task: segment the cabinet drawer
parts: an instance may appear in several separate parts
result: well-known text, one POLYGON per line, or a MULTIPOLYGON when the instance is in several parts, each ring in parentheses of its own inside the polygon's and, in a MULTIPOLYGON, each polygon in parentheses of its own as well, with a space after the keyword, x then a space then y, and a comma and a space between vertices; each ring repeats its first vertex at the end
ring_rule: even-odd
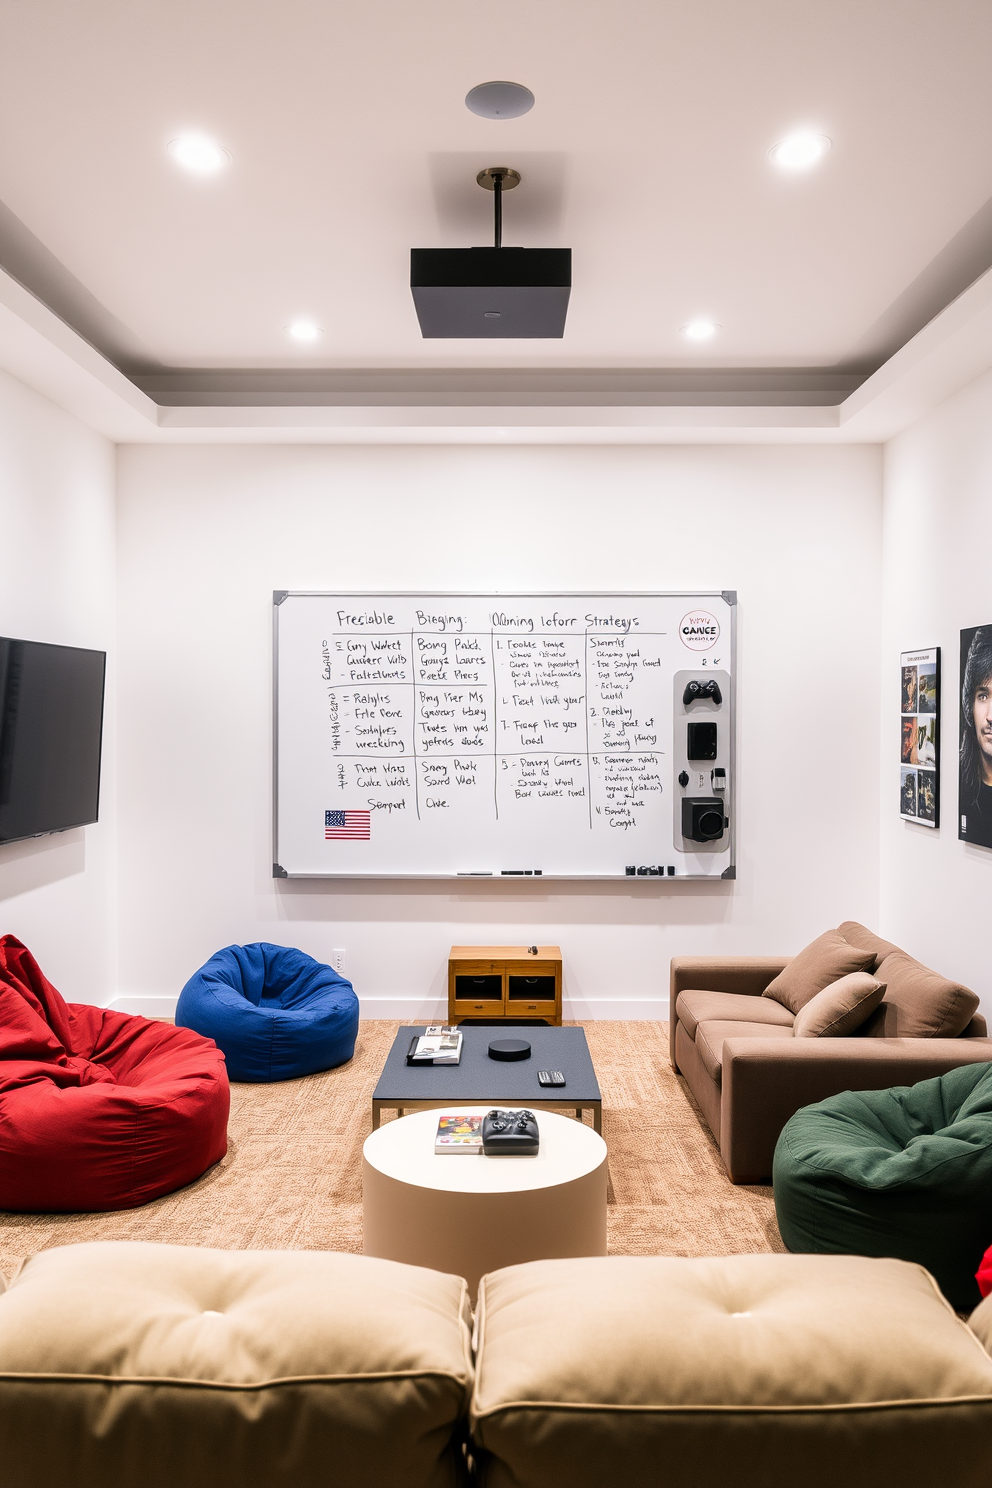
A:
POLYGON ((500 972, 475 973, 455 972, 453 979, 453 990, 455 999, 460 1002, 469 1002, 490 1001, 503 1002, 503 978, 500 972))
POLYGON ((507 1000, 535 1002, 554 1002, 557 994, 557 980, 554 974, 544 973, 525 975, 509 971, 507 978, 507 1000))

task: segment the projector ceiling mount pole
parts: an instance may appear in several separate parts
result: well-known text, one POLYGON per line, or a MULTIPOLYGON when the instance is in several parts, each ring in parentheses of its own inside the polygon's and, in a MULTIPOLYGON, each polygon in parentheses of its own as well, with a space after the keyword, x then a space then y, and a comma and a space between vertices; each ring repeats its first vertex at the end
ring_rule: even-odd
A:
POLYGON ((477 183, 485 189, 494 191, 494 245, 498 250, 502 245, 502 191, 512 189, 520 183, 520 174, 514 169, 504 166, 497 166, 484 169, 477 175, 477 183))

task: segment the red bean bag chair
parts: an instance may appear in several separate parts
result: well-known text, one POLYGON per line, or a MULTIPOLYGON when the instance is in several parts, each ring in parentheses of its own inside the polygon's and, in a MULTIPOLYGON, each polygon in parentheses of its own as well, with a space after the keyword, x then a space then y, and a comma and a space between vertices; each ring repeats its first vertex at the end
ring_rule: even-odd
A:
POLYGON ((985 1252, 976 1275, 976 1279, 982 1298, 989 1296, 992 1291, 992 1246, 985 1252))
POLYGON ((230 1095, 224 1057, 213 1041, 185 1029, 84 1004, 66 1004, 21 942, 9 935, 0 938, 0 1210, 28 1212, 103 1211, 136 1207, 193 1181, 225 1154, 230 1095))

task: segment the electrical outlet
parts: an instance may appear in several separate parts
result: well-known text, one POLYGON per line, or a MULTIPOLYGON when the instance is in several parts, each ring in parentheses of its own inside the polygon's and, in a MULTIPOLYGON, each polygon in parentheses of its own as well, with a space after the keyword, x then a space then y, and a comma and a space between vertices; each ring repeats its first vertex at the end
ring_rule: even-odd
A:
POLYGON ((345 972, 346 953, 344 948, 335 948, 332 952, 332 962, 333 969, 343 976, 345 972))

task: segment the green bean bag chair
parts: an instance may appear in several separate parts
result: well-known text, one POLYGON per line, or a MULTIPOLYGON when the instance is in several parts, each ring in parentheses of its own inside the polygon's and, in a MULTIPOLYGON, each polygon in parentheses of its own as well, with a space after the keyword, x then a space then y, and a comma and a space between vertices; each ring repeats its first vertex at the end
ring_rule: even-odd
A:
POLYGON ((773 1178, 778 1225, 786 1245, 791 1252, 849 1254, 912 1260, 928 1268, 955 1309, 971 1310, 981 1298, 974 1275, 992 1238, 992 1063, 971 1064, 909 1087, 842 1093, 800 1110, 789 1120, 779 1139, 774 1157, 773 1178))

